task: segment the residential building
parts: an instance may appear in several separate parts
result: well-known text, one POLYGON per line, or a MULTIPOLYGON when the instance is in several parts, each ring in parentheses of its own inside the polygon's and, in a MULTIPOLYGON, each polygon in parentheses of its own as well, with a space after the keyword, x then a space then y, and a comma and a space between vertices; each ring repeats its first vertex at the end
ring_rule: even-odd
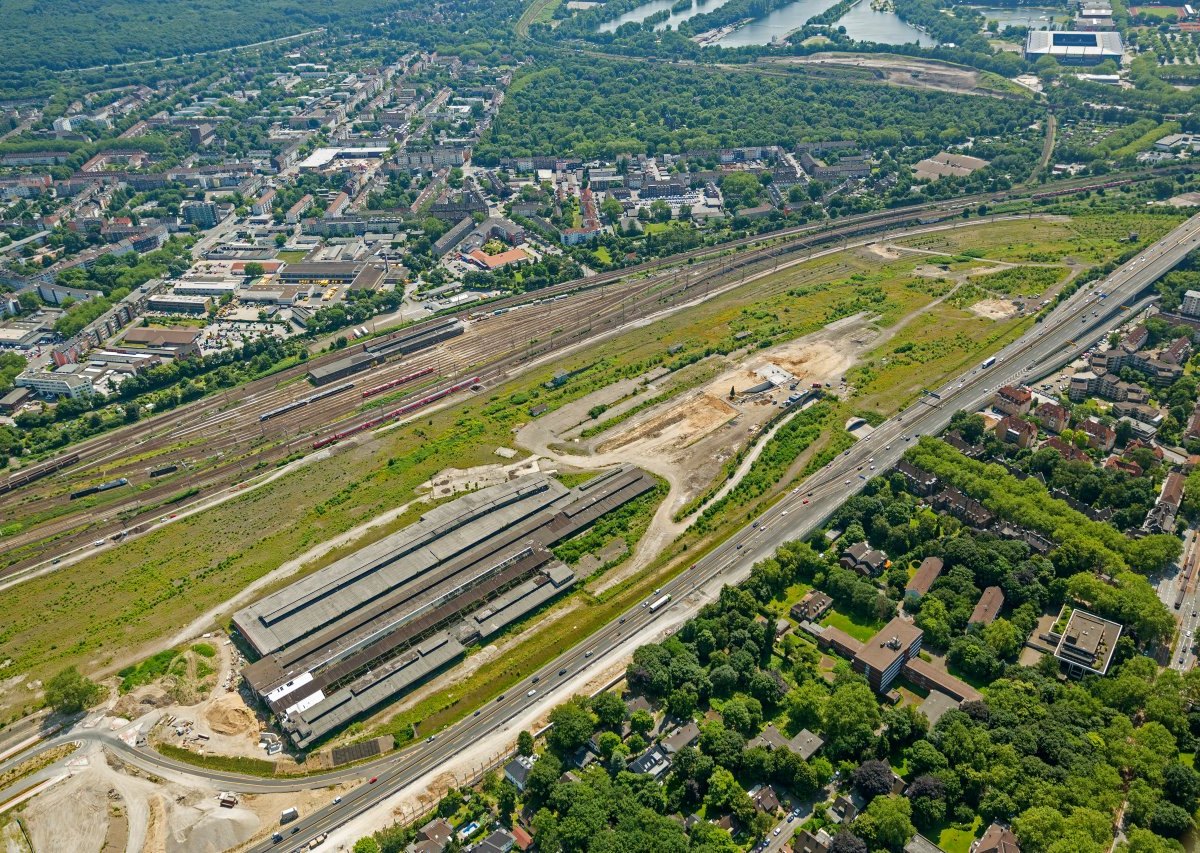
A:
POLYGON ((470 849, 472 853, 508 853, 516 844, 515 835, 501 828, 495 830, 484 839, 470 849))
POLYGON ((1016 445, 1022 448, 1032 447, 1037 438, 1037 428, 1030 422, 1012 415, 1007 415, 999 421, 995 428, 995 432, 998 439, 1003 442, 1016 445))
POLYGON ((988 586, 982 593, 969 619, 968 624, 990 625, 997 617, 1003 606, 1005 598, 1003 593, 999 586, 988 586))
POLYGON ((272 211, 276 192, 275 188, 269 188, 254 201, 252 208, 252 213, 257 216, 268 214, 272 211))
POLYGON ((537 756, 523 756, 519 755, 507 764, 504 769, 505 779, 515 786, 520 792, 524 792, 527 779, 529 774, 537 760, 537 756))
POLYGON ((929 590, 932 585, 940 576, 944 567, 944 562, 940 557, 930 556, 922 561, 913 577, 905 588, 905 597, 906 603, 919 601, 929 590))
POLYGON ((700 734, 698 725, 693 721, 689 720, 683 725, 675 730, 669 735, 663 738, 660 743, 664 751, 669 755, 674 755, 684 748, 694 745, 698 740, 700 734))
POLYGON ((946 853, 937 844, 918 833, 911 839, 905 845, 903 849, 904 853, 946 853))
POLYGON ((1059 639, 1054 654, 1069 677, 1080 678, 1087 674, 1105 675, 1115 652, 1116 644, 1123 629, 1121 625, 1077 608, 1071 613, 1059 639))
POLYGON ((454 835, 454 828, 444 818, 437 818, 430 821, 419 829, 416 835, 417 841, 428 841, 438 845, 442 848, 449 844, 454 835))
POLYGON ((1171 471, 1166 477, 1161 491, 1155 506, 1151 508, 1141 529, 1149 533, 1174 533, 1176 517, 1184 494, 1185 478, 1180 471, 1171 471))
POLYGON ((647 749, 642 755, 629 764, 628 769, 632 773, 652 776, 656 781, 662 778, 670 768, 670 759, 666 752, 661 746, 656 744, 647 749))
POLYGON ((1047 402, 1039 405, 1035 411, 1035 415, 1046 431, 1056 434, 1067 428, 1070 422, 1070 411, 1063 406, 1052 402, 1047 402))
POLYGON ((886 692, 899 674, 904 663, 916 657, 920 650, 923 632, 913 624, 895 616, 878 634, 865 644, 852 660, 852 667, 865 676, 873 689, 880 693, 886 692))
POLYGON ((184 222, 205 229, 214 227, 219 220, 218 207, 216 202, 187 202, 182 205, 181 211, 184 222))
POLYGON ((993 514, 977 501, 967 496, 955 487, 947 487, 932 498, 932 503, 935 509, 949 514, 974 528, 984 529, 991 525, 994 518, 993 514))
POLYGON ((844 550, 839 561, 840 565, 844 568, 855 571, 861 575, 869 577, 877 577, 891 564, 885 552, 871 548, 865 541, 850 546, 844 550))
POLYGON ((1115 431, 1111 428, 1089 419, 1079 423, 1077 427, 1088 435, 1089 445, 1104 452, 1110 452, 1115 444, 1116 436, 1115 431))
POLYGON ((297 224, 300 220, 305 212, 312 206, 314 200, 312 194, 305 194, 302 198, 293 205, 285 214, 285 222, 288 224, 297 224))
POLYGON ((813 833, 808 830, 800 829, 792 839, 793 853, 828 853, 832 850, 833 838, 825 829, 820 829, 813 833))
POLYGON ((1018 842, 1014 834, 1008 826, 993 821, 988 827, 983 836, 971 845, 970 853, 1021 853, 1018 842))
POLYGON ((919 497, 924 497, 932 495, 938 486, 938 477, 923 470, 902 458, 895 466, 895 471, 903 477, 906 490, 919 497))
POLYGON ((810 590, 801 600, 791 608, 790 613, 793 618, 801 622, 807 621, 816 622, 832 607, 833 601, 831 597, 819 590, 810 590))
POLYGON ((1066 461, 1089 461, 1090 458, 1086 452, 1066 442, 1058 436, 1052 436, 1051 438, 1042 443, 1041 447, 1055 449, 1066 461))
POLYGON ((1200 291, 1194 290, 1189 290, 1185 292, 1180 309, 1181 313, 1193 317, 1200 317, 1200 291))
POLYGON ((781 805, 778 796, 771 785, 763 785, 748 792, 757 810, 769 815, 773 815, 781 809, 781 805))
POLYGON ((823 739, 806 729, 802 729, 794 738, 787 738, 772 724, 768 724, 760 734, 750 742, 752 746, 761 746, 770 751, 785 748, 807 760, 817 753, 825 743, 823 739))
POLYGON ((1028 388, 1006 385, 999 388, 996 392, 993 399, 993 408, 1007 415, 1014 416, 1027 414, 1030 410, 1032 402, 1032 393, 1028 388))

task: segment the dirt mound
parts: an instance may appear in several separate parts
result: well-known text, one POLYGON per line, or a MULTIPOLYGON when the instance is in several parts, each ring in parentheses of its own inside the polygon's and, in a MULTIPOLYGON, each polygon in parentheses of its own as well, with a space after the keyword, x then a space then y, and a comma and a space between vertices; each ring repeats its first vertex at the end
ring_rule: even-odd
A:
POLYGON ((254 714, 233 694, 229 694, 212 703, 205 711, 205 721, 214 733, 225 735, 239 735, 252 732, 258 728, 258 723, 254 714))

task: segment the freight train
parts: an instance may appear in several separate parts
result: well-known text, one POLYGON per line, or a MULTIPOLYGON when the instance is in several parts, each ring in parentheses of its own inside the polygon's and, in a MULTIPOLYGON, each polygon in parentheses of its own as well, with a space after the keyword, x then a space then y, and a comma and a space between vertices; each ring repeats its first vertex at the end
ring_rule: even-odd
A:
POLYGON ((4 494, 54 473, 79 461, 79 453, 74 453, 42 466, 19 472, 9 477, 7 481, 0 484, 0 494, 4 494))
POLYGON ((339 432, 320 438, 313 442, 312 449, 319 449, 338 442, 361 432, 366 431, 409 414, 459 391, 470 387, 480 381, 479 376, 459 382, 405 404, 385 414, 339 432))
POLYGON ((85 497, 94 494, 118 488, 129 484, 128 478, 122 477, 115 480, 103 483, 97 486, 90 487, 70 493, 69 499, 73 500, 85 497))
POLYGON ((326 398, 351 389, 355 387, 355 383, 351 382, 315 393, 307 397, 274 409, 260 415, 259 421, 263 422, 283 415, 326 398))
POLYGON ((315 367, 308 372, 308 379, 314 385, 318 386, 333 382, 380 364, 392 357, 417 352, 464 333, 465 328, 461 321, 455 318, 446 318, 426 324, 414 329, 408 329, 365 343, 343 358, 325 365, 315 367))
POLYGON ((435 368, 429 367, 409 374, 399 378, 365 390, 361 393, 364 399, 376 396, 390 390, 409 383, 423 377, 434 373, 435 368))

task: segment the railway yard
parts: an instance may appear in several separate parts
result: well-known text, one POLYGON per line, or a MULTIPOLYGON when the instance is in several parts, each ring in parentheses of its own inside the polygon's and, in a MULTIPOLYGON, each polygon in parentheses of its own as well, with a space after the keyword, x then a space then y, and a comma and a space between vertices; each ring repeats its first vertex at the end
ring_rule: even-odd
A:
MULTIPOLYGON (((1052 219, 1013 216, 963 221, 956 208, 882 224, 879 219, 736 253, 717 252, 688 266, 636 273, 617 282, 584 282, 424 322, 323 354, 278 374, 74 447, 0 495, 0 511, 26 516, 29 526, 11 535, 5 582, 12 585, 113 547, 139 560, 132 540, 223 499, 260 491, 276 500, 271 475, 314 463, 349 464, 389 440, 376 431, 407 421, 406 436, 457 402, 476 410, 497 404, 513 410, 511 444, 569 472, 562 480, 533 465, 455 499, 452 488, 382 532, 328 553, 328 559, 238 599, 230 623, 234 640, 250 661, 230 660, 226 684, 203 706, 172 708, 172 716, 206 713, 203 740, 232 761, 254 755, 253 736, 273 720, 291 752, 343 747, 348 724, 365 723, 372 734, 412 721, 416 758, 380 767, 380 793, 322 808, 309 797, 306 839, 351 816, 389 791, 435 773, 461 729, 445 726, 466 715, 464 731, 486 741, 498 722, 541 723, 528 710, 577 678, 600 684, 588 667, 654 627, 678 626, 679 608, 698 606, 696 587, 763 552, 761 520, 671 579, 655 555, 682 556, 671 544, 688 526, 671 516, 718 479, 728 460, 721 444, 748 446, 772 432, 790 390, 798 413, 824 394, 871 397, 871 379, 854 367, 907 346, 916 316, 973 325, 980 346, 993 327, 1010 336, 1032 326, 1032 311, 991 319, 945 303, 955 290, 924 292, 920 272, 938 252, 951 259, 960 228, 1001 250, 1043 228, 1072 240, 1071 231, 1052 219), (758 315, 787 300, 818 299, 824 281, 877 280, 894 300, 852 308, 765 347, 753 339, 676 371, 646 370, 572 398, 545 418, 510 389, 567 384, 608 337, 650 326, 686 309, 690 318, 714 310, 758 315), (576 564, 558 547, 657 487, 656 473, 672 486, 636 556, 606 547, 576 564), (577 481, 571 466, 604 473, 577 481), (591 573, 601 564, 622 566, 603 578, 591 573), (576 648, 580 624, 595 639, 576 648), (524 676, 519 686, 505 680, 514 665, 524 676), (688 472, 687 458, 698 453, 707 458, 688 472)), ((179 741, 163 725, 144 723, 121 734, 138 761, 179 761, 179 741), (146 733, 170 753, 137 743, 146 733)), ((263 815, 279 797, 247 795, 236 842, 270 842, 263 815)), ((364 520, 409 498, 395 489, 379 505, 363 495, 364 520)), ((956 282, 990 268, 988 259, 957 259, 956 282)), ((750 453, 712 499, 720 500, 756 463, 750 453)), ((213 818, 206 810, 180 831, 206 838, 213 818)), ((958 364, 952 352, 918 369, 931 376, 958 364)), ((334 785, 355 777, 352 768, 319 776, 334 785)), ((804 455, 780 474, 785 482, 806 466, 804 455)), ((838 492, 817 476, 824 500, 838 492)), ((463 465, 486 459, 492 443, 463 465)), ((120 709, 137 709, 131 694, 120 709)))
MULTIPOLYGON (((527 366, 599 339, 635 322, 716 294, 753 277, 867 235, 904 229, 954 227, 960 213, 976 199, 962 199, 910 210, 849 217, 835 224, 803 226, 764 238, 749 238, 714 249, 693 250, 676 258, 552 287, 535 295, 507 297, 481 310, 458 312, 456 318, 436 318, 345 350, 314 357, 304 364, 163 414, 144 424, 123 428, 79 444, 68 454, 32 469, 53 475, 30 481, 27 472, 12 474, 12 487, 0 486, 0 515, 31 519, 9 537, 0 573, 21 573, 73 553, 143 532, 192 502, 237 486, 267 468, 337 442, 329 436, 348 436, 405 406, 493 385, 527 366), (70 493, 125 477, 134 489, 105 492, 104 500, 68 501, 70 493), (355 377, 328 390, 312 384, 355 377)), ((1058 195, 1120 184, 1129 179, 1078 180, 1044 195, 1058 195)), ((394 416, 411 416, 419 406, 394 416)))

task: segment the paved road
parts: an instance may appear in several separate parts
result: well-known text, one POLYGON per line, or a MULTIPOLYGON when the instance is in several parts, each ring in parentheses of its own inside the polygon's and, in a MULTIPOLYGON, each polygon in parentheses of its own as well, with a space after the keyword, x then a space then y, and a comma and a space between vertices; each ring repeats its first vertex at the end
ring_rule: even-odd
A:
MULTIPOLYGON (((771 555, 783 542, 804 537, 817 528, 846 498, 860 490, 870 476, 893 465, 916 436, 940 432, 955 410, 980 408, 999 385, 1036 378, 1066 364, 1125 318, 1136 296, 1200 244, 1200 218, 1198 214, 1090 289, 1082 290, 998 354, 993 365, 972 370, 920 400, 876 430, 651 596, 655 601, 671 596, 655 608, 648 599, 469 717, 430 740, 370 764, 305 779, 257 779, 206 771, 174 762, 150 750, 131 748, 112 733, 77 729, 50 741, 99 739, 138 766, 204 776, 215 785, 241 791, 287 791, 377 775, 342 798, 286 827, 284 850, 293 850, 356 816, 456 757, 462 751, 484 741, 516 716, 536 706, 548 687, 623 657, 665 614, 674 622, 696 611, 706 598, 702 589, 713 582, 739 583, 754 563, 771 555)), ((281 849, 270 841, 251 849, 259 851, 281 849)))
MULTIPOLYGON (((1200 217, 1196 215, 1091 288, 1076 293, 1023 336, 1000 351, 993 366, 980 367, 934 391, 941 399, 925 398, 887 422, 777 504, 667 584, 651 599, 670 594, 671 600, 652 613, 649 599, 511 690, 507 695, 437 738, 406 751, 372 783, 296 824, 288 840, 290 849, 355 816, 458 753, 537 700, 538 687, 607 659, 622 648, 621 640, 674 608, 696 609, 697 601, 688 601, 700 586, 717 577, 734 583, 746 575, 753 563, 770 556, 783 542, 803 537, 817 528, 848 497, 862 488, 873 469, 883 471, 896 462, 915 436, 941 431, 955 410, 980 408, 1000 385, 1034 378, 1064 365, 1122 321, 1137 296, 1200 244, 1200 217)), ((268 843, 254 849, 264 851, 273 847, 268 843)))

